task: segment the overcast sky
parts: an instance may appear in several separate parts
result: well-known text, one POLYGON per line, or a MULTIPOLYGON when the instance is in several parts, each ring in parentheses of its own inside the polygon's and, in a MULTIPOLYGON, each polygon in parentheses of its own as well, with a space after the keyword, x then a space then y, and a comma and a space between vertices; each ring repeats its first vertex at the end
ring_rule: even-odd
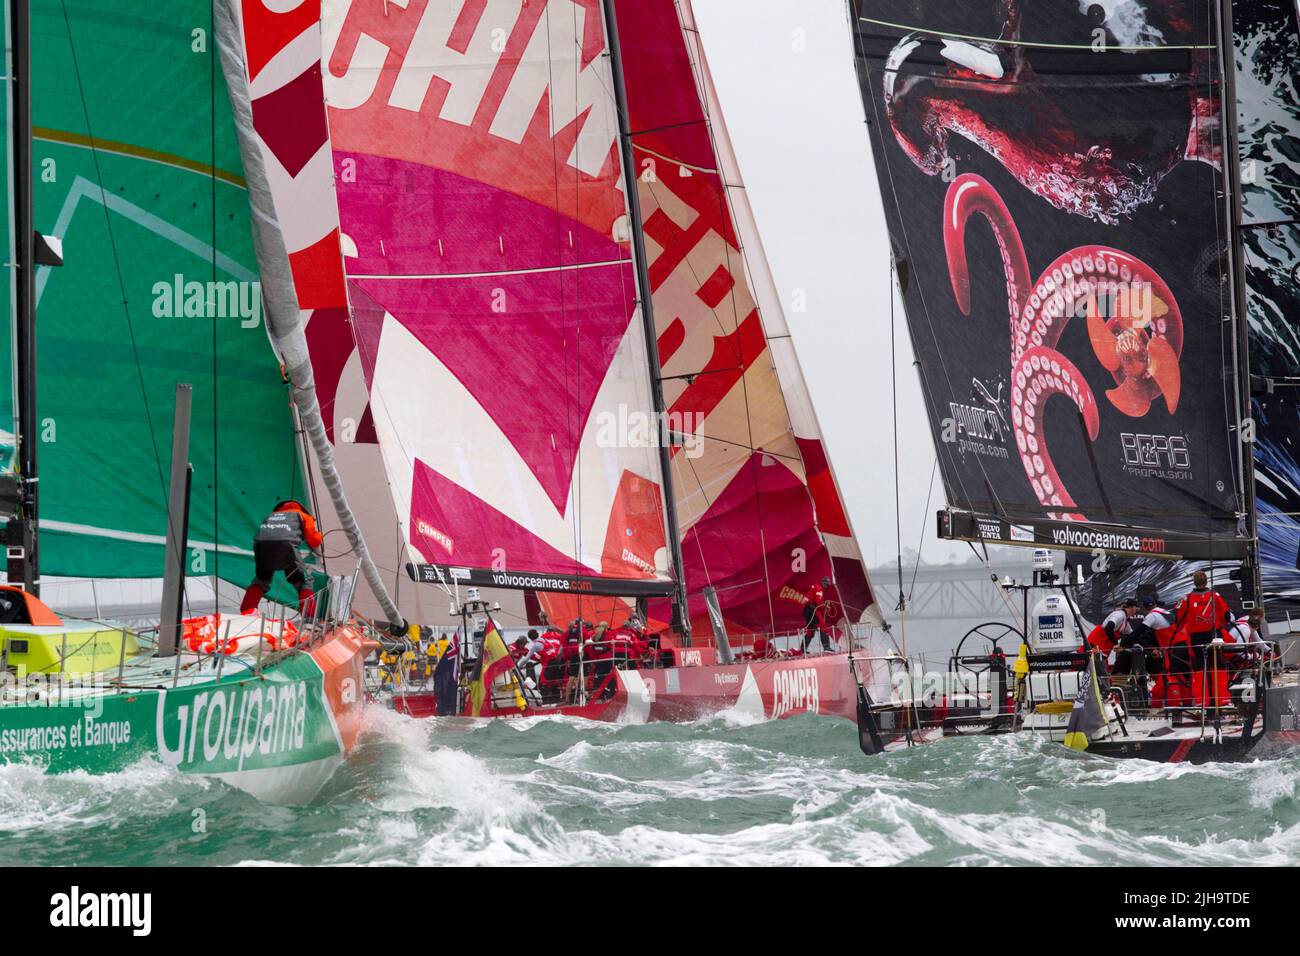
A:
MULTIPOLYGON (((875 566, 896 554, 894 436, 890 371, 890 278, 887 234, 855 71, 845 1, 835 0, 694 0, 693 6, 731 136, 827 444, 866 561, 875 566), (807 295, 807 311, 795 312, 790 306, 798 289, 807 295)), ((902 535, 904 547, 921 547, 925 560, 946 561, 952 553, 964 559, 968 549, 935 539, 933 512, 943 505, 942 482, 934 475, 932 500, 926 509, 935 457, 900 303, 896 307, 902 535)))

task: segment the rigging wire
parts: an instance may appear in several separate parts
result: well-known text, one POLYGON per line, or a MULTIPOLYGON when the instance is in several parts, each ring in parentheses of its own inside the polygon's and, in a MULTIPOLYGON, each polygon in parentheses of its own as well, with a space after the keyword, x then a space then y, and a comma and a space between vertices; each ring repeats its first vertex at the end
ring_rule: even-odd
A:
POLYGON ((896 608, 900 613, 900 624, 905 614, 907 602, 903 579, 901 523, 901 488, 900 459, 898 445, 898 410, 895 303, 896 291, 896 270, 893 254, 891 249, 889 294, 890 306, 890 363, 893 434, 893 448, 897 560, 899 597, 896 608))

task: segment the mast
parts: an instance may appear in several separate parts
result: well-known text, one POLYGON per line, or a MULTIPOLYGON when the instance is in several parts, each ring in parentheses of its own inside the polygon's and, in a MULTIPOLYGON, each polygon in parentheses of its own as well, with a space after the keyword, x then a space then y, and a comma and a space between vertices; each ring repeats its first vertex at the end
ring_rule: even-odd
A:
POLYGON ((37 543, 37 450, 35 298, 35 239, 31 182, 30 22, 28 0, 9 0, 9 36, 12 59, 11 94, 13 131, 11 168, 14 216, 15 320, 14 340, 16 388, 18 405, 17 464, 19 486, 17 511, 7 524, 8 580, 39 596, 40 585, 37 543))
POLYGON ((665 440, 670 434, 663 397, 662 377, 645 246, 628 108, 614 0, 602 0, 611 65, 622 162, 630 220, 630 227, 641 313, 644 327, 654 411, 661 425, 659 446, 669 545, 675 569, 676 585, 674 596, 673 628, 681 633, 685 645, 690 646, 691 638, 680 530, 672 476, 671 441, 665 440))
POLYGON ((1228 217, 1229 238, 1228 261, 1233 329, 1234 361, 1238 425, 1236 432, 1248 541, 1246 563, 1242 569, 1243 606, 1254 606, 1261 593, 1258 526, 1256 510, 1254 444, 1242 441, 1242 430, 1252 417, 1250 383, 1248 310, 1241 228, 1243 218, 1239 137, 1236 96, 1232 0, 1216 0, 1222 123, 1224 127, 1223 163, 1225 187, 1225 206, 1228 217))

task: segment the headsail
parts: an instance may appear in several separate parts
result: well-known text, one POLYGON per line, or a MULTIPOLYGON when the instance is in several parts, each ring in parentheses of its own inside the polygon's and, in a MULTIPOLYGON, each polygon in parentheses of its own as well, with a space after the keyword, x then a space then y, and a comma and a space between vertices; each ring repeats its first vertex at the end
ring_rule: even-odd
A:
POLYGON ((353 329, 370 399, 365 421, 378 441, 406 545, 419 578, 576 593, 665 594, 675 585, 666 543, 663 500, 644 335, 637 317, 627 215, 603 25, 597 4, 567 0, 434 4, 404 10, 378 1, 355 0, 330 7, 325 16, 326 92, 353 329))
POLYGON ((802 626, 805 595, 824 575, 832 577, 849 621, 879 619, 856 542, 843 507, 725 127, 689 2, 628 0, 616 4, 623 59, 665 394, 671 423, 686 438, 673 451, 673 478, 683 539, 683 561, 694 631, 710 632, 703 590, 714 587, 729 629, 770 632, 802 626))
POLYGON ((1231 558, 1247 553, 1247 490, 1237 442, 1243 412, 1227 253, 1231 231, 1224 195, 1222 109, 1215 4, 1205 0, 1139 5, 1058 5, 1017 0, 984 6, 922 0, 903 15, 887 0, 850 0, 859 72, 879 178, 950 509, 941 518, 941 533, 957 537, 1164 557, 1231 558))

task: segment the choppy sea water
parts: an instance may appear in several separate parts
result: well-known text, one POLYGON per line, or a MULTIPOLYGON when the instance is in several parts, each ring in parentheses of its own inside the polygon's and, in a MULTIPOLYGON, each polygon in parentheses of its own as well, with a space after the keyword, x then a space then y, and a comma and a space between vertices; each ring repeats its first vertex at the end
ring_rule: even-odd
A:
POLYGON ((310 807, 268 807, 216 781, 187 777, 150 762, 113 775, 47 775, 32 766, 0 766, 0 865, 333 864, 909 864, 972 865, 995 864, 1290 864, 1300 858, 1300 755, 1236 765, 1163 765, 1074 754, 1024 735, 950 740, 883 757, 861 756, 851 722, 803 717, 749 726, 723 717, 684 725, 613 726, 568 719, 517 721, 415 720, 375 709, 361 747, 310 807))

